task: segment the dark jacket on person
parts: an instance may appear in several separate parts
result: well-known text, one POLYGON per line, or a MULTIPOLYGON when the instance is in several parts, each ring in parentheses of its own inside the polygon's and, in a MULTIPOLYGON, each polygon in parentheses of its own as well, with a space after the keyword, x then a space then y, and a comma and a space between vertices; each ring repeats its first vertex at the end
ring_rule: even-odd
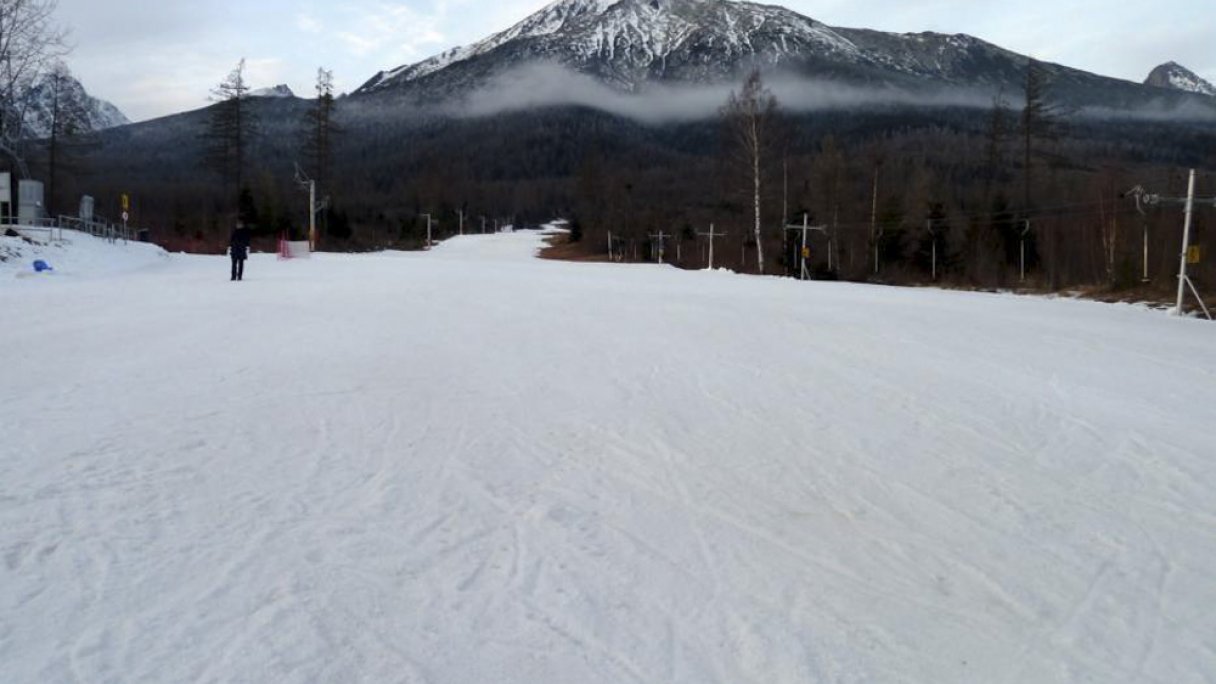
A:
POLYGON ((251 241, 251 234, 249 229, 241 227, 234 230, 231 236, 229 247, 231 258, 242 260, 247 259, 251 241))

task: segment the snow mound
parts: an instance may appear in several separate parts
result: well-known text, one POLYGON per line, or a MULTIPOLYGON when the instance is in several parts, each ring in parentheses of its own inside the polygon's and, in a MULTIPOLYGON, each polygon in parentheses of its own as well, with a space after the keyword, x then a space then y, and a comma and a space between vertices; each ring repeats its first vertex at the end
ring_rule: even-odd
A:
POLYGON ((30 233, 29 238, 0 236, 0 283, 17 279, 61 277, 103 277, 128 273, 164 264, 169 260, 169 255, 157 245, 132 242, 112 242, 75 231, 65 230, 61 241, 45 242, 45 232, 30 233), (44 261, 55 270, 48 273, 37 274, 32 263, 39 260, 44 261))
POLYGON ((455 259, 471 261, 529 261, 545 248, 544 239, 558 234, 562 231, 552 225, 540 230, 523 230, 492 235, 471 235, 452 237, 434 246, 430 253, 437 258, 448 260, 455 259))

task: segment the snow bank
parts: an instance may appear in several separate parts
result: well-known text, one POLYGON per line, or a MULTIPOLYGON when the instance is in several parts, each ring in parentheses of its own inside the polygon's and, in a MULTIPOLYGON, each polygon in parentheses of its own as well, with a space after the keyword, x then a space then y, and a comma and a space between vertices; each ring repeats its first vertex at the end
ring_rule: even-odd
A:
POLYGON ((16 278, 27 279, 35 276, 33 261, 44 260, 54 269, 54 273, 37 275, 38 278, 84 278, 119 275, 166 264, 170 256, 162 249, 150 244, 117 241, 113 243, 81 232, 64 230, 64 240, 43 244, 16 237, 0 237, 0 283, 16 278))
POLYGON ((327 255, 290 263, 255 254, 243 283, 230 283, 224 258, 184 257, 122 277, 64 281, 61 287, 0 288, 0 682, 158 681, 522 683, 959 682, 1209 682, 1216 678, 1216 496, 1216 326, 1131 308, 1075 301, 724 276, 642 265, 578 264, 535 260, 539 236, 525 233, 456 239, 427 254, 327 255))

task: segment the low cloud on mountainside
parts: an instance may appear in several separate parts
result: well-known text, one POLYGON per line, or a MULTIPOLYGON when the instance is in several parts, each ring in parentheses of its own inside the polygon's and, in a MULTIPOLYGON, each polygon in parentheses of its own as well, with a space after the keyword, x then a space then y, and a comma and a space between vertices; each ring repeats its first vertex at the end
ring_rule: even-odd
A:
MULTIPOLYGON (((591 77, 558 65, 541 63, 529 65, 508 71, 447 108, 447 113, 459 116, 479 117, 549 106, 585 106, 651 124, 690 121, 715 116, 739 84, 723 84, 708 86, 676 85, 652 85, 639 92, 628 92, 615 89, 591 77)), ((914 91, 889 86, 883 87, 863 86, 779 74, 770 77, 767 84, 785 110, 803 112, 907 106, 914 107, 956 107, 987 108, 992 106, 995 91, 930 86, 914 91)), ((1193 99, 1178 104, 1162 103, 1132 110, 1119 110, 1107 108, 1083 108, 1078 114, 1098 118, 1131 118, 1153 120, 1185 120, 1216 121, 1216 105, 1207 108, 1193 99)), ((1017 109, 1016 99, 1006 95, 1010 108, 1017 109)))
MULTIPOLYGON (((696 120, 715 116, 739 84, 723 84, 708 86, 676 85, 653 85, 640 92, 627 92, 614 89, 591 77, 554 64, 533 64, 509 71, 450 107, 450 113, 466 116, 483 116, 547 106, 586 106, 647 123, 663 123, 696 120)), ((789 76, 776 75, 766 83, 784 109, 801 112, 899 105, 910 106, 988 107, 991 103, 991 94, 958 90, 913 92, 890 88, 871 88, 789 76)))

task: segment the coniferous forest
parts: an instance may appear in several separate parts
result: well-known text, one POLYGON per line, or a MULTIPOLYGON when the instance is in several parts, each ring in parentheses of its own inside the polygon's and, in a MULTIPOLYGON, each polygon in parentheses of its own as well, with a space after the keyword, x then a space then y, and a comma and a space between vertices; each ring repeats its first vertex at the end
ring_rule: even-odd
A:
MULTIPOLYGON (((242 98, 239 69, 222 82, 212 108, 100 134, 72 154, 74 172, 55 189, 64 198, 88 191, 100 199, 99 212, 123 191, 133 196, 135 220, 170 250, 221 251, 234 216, 242 214, 267 250, 283 234, 300 236, 307 226, 307 199, 296 181, 298 167, 323 180, 320 191, 329 201, 319 220, 323 250, 421 249, 429 213, 437 238, 465 231, 532 225, 558 216, 572 220, 572 242, 562 253, 576 258, 667 262, 687 269, 707 266, 709 226, 716 231, 715 266, 744 272, 799 276, 803 234, 785 227, 808 223, 808 268, 815 278, 906 284, 937 282, 951 286, 1104 292, 1169 290, 1177 280, 1183 217, 1181 205, 1136 203, 1133 188, 1175 199, 1185 196, 1188 168, 1199 169, 1199 196, 1216 196, 1216 123, 1097 116, 1067 110, 1050 101, 1050 87, 1028 75, 1025 92, 994 100, 989 108, 890 106, 859 110, 786 111, 779 101, 766 102, 763 139, 755 141, 755 164, 742 163, 737 117, 724 102, 720 115, 693 122, 646 124, 588 108, 558 107, 474 117, 442 115, 349 97, 334 99, 321 71, 316 100, 242 98), (240 140, 218 140, 216 131, 239 132, 240 140), (227 122, 237 101, 245 118, 227 122)), ((1204 249, 1216 241, 1216 208, 1207 203, 1195 211, 1196 279, 1216 283, 1216 270, 1204 249)))

